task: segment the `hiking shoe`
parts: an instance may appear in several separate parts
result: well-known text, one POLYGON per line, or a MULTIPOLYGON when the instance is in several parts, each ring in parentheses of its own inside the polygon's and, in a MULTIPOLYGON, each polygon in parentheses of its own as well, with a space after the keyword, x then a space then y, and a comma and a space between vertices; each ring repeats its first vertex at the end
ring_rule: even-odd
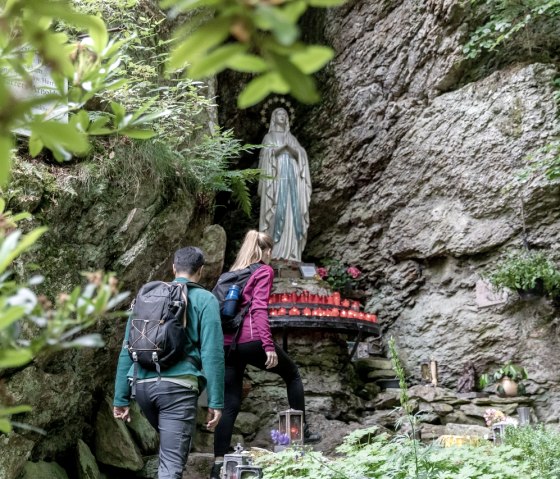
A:
POLYGON ((304 426, 304 444, 312 444, 320 442, 322 440, 322 436, 318 433, 311 432, 308 425, 306 423, 304 426))
POLYGON ((220 474, 223 464, 223 462, 215 462, 212 467, 209 479, 221 479, 221 475, 220 474))

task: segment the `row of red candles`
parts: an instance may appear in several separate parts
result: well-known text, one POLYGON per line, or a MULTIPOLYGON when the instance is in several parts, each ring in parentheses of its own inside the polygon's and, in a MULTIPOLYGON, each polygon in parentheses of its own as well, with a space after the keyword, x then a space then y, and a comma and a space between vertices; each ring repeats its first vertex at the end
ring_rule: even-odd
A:
POLYGON ((300 293, 293 292, 289 293, 279 293, 271 294, 269 301, 269 304, 288 303, 303 303, 322 304, 336 306, 341 306, 346 308, 350 307, 356 311, 359 311, 360 307, 359 301, 350 301, 347 299, 342 299, 339 292, 335 292, 329 295, 325 295, 313 294, 308 291, 304 291, 300 293))
POLYGON ((335 308, 310 308, 306 307, 301 309, 294 306, 293 308, 287 309, 283 307, 277 308, 269 308, 269 312, 270 316, 304 316, 327 317, 335 317, 356 319, 373 322, 377 322, 377 317, 375 314, 362 312, 358 311, 335 308))

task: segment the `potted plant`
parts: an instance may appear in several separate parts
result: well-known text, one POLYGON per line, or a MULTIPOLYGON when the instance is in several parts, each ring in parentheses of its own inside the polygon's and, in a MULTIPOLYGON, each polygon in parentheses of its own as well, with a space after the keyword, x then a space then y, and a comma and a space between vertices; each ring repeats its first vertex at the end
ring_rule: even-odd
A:
POLYGON ((542 251, 519 251, 510 253, 496 265, 495 269, 489 276, 489 280, 495 288, 501 289, 505 287, 517 291, 520 297, 525 300, 533 299, 537 297, 548 296, 555 299, 560 293, 560 271, 550 256, 550 255, 542 251))
POLYGON ((496 384, 497 394, 502 397, 511 397, 525 394, 525 390, 524 385, 518 382, 528 378, 526 370, 521 366, 513 364, 509 361, 492 373, 486 373, 481 376, 479 380, 479 384, 482 389, 491 384, 496 384))
POLYGON ((332 290, 340 292, 341 294, 352 295, 361 279, 362 275, 362 271, 355 266, 347 266, 337 260, 327 260, 321 267, 317 268, 317 273, 320 279, 328 284, 332 290))

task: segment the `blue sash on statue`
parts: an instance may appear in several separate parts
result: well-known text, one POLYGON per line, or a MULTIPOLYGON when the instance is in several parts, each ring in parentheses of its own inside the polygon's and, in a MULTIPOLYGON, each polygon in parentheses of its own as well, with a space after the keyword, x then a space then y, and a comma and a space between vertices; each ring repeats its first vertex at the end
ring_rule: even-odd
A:
POLYGON ((303 236, 302 219, 299 210, 297 184, 294 169, 294 164, 295 160, 288 153, 283 153, 278 157, 279 173, 277 180, 278 193, 273 238, 275 243, 279 242, 283 231, 286 218, 288 195, 289 195, 296 237, 299 241, 303 236))

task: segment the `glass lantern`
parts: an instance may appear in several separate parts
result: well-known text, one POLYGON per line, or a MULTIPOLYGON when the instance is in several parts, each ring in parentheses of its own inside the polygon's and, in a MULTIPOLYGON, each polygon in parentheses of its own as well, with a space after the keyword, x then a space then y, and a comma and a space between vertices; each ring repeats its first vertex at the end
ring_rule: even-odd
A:
POLYGON ((235 479, 262 479, 263 475, 261 467, 250 464, 241 465, 237 466, 237 475, 235 479))
POLYGON ((506 431, 507 423, 505 422, 498 422, 492 425, 492 436, 494 445, 498 446, 504 444, 505 440, 506 431))
POLYGON ((279 433, 287 435, 290 439, 290 445, 303 444, 304 440, 304 433, 303 410, 288 409, 279 413, 279 433))
POLYGON ((249 463, 249 454, 243 451, 243 447, 238 443, 236 447, 234 453, 224 455, 224 463, 223 467, 224 475, 224 479, 239 479, 237 468, 239 466, 245 465, 249 463))

